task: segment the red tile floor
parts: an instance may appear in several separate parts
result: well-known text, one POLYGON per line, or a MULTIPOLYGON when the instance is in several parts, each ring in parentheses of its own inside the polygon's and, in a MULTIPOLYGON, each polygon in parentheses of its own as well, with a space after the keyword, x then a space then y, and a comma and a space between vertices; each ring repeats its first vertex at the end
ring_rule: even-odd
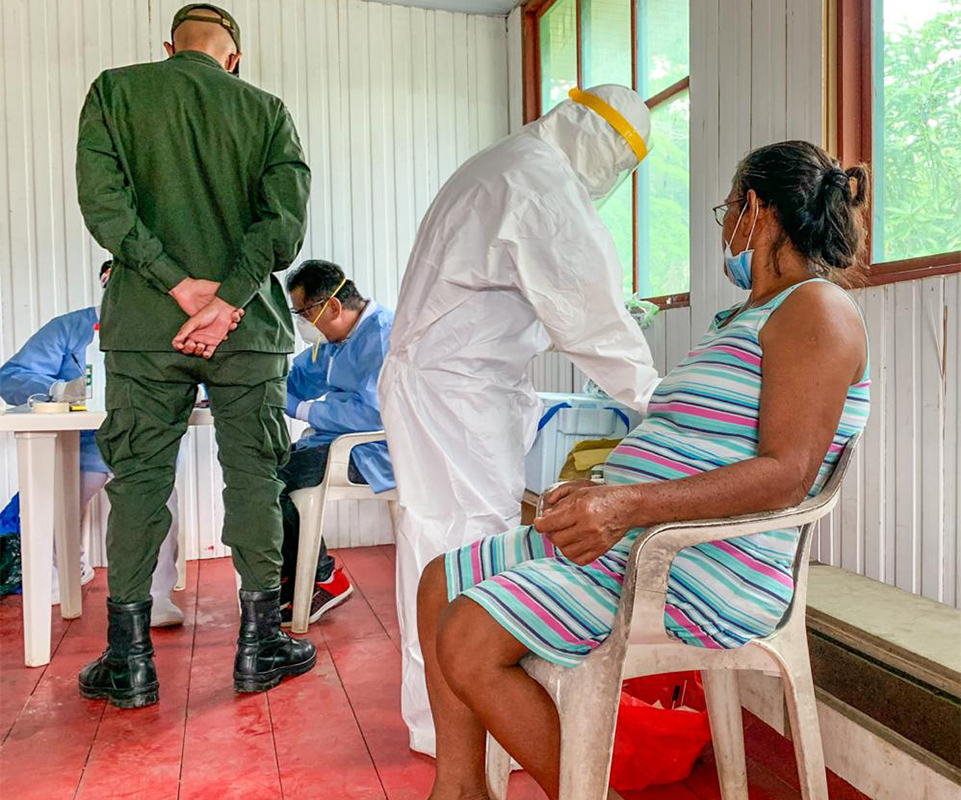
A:
MULTIPOLYGON (((162 693, 158 706, 123 713, 105 703, 80 700, 75 679, 81 666, 99 653, 104 641, 106 581, 104 569, 84 591, 84 616, 69 623, 53 614, 53 659, 45 669, 23 667, 20 597, 3 597, 0 609, 0 796, 14 800, 90 799, 185 800, 200 798, 259 800, 314 798, 327 800, 424 800, 432 778, 432 761, 409 752, 399 709, 400 656, 393 593, 393 548, 373 547, 338 552, 356 587, 355 597, 310 629, 309 637, 319 648, 316 669, 265 694, 237 696, 233 693, 231 675, 237 621, 233 571, 227 558, 188 563, 188 588, 174 597, 188 615, 185 626, 153 633, 162 693)), ((752 800, 799 800, 791 744, 761 722, 749 716, 746 733, 752 800)), ((712 757, 708 751, 684 783, 650 788, 625 800, 720 800, 712 757)), ((511 800, 533 800, 545 797, 526 774, 520 772, 512 777, 511 800)), ((852 788, 831 774, 831 800, 866 800, 852 788)))

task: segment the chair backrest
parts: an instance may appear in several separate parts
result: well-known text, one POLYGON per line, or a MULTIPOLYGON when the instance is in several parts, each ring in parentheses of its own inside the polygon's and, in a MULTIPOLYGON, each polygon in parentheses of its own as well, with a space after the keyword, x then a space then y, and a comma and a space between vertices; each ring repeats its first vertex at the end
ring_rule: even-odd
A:
MULTIPOLYGON (((795 589, 778 629, 789 619, 796 604, 802 607, 806 606, 807 580, 810 558, 810 553, 816 521, 812 521, 802 526, 799 533, 799 539, 792 571, 795 589)), ((832 500, 832 508, 838 497, 842 484, 863 433, 858 432, 849 439, 829 479, 818 496, 825 496, 832 500)))

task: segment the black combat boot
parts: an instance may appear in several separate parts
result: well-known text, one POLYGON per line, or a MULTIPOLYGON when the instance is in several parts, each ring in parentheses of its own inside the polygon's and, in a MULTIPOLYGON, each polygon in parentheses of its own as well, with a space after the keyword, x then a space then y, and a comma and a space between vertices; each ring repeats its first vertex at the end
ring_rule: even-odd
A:
POLYGON ((257 592, 240 590, 241 618, 234 672, 234 686, 236 692, 260 692, 274 687, 287 675, 295 676, 307 672, 314 666, 316 659, 316 648, 310 641, 293 639, 281 630, 280 587, 270 590, 257 592))
POLYGON ((108 617, 107 647, 101 657, 84 667, 79 674, 79 689, 82 697, 95 700, 105 699, 118 708, 136 708, 157 703, 159 699, 159 686, 153 658, 154 652, 150 635, 150 624, 152 600, 122 604, 107 599, 108 617))

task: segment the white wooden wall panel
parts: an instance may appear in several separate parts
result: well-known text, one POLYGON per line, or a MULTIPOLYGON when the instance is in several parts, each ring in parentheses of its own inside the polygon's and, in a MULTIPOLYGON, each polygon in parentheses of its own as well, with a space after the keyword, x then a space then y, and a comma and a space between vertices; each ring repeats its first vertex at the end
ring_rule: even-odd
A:
MULTIPOLYGON (((866 289, 853 293, 864 312, 870 338, 872 373, 872 413, 861 448, 835 513, 821 525, 813 548, 816 558, 955 606, 961 606, 961 438, 961 276, 953 275, 866 289)), ((754 147, 788 138, 822 140, 821 3, 790 0, 698 0, 691 8, 691 308, 662 311, 646 334, 658 369, 665 370, 676 364, 706 329, 715 311, 736 303, 741 295, 723 276, 719 232, 710 208, 725 198, 738 160, 754 147)), ((547 391, 577 391, 573 367, 559 354, 549 354, 534 360, 531 372, 536 388, 547 391)))
MULTIPOLYGON (((360 288, 381 302, 393 306, 417 226, 439 186, 462 161, 508 133, 509 95, 507 30, 504 18, 459 14, 354 0, 223 0, 242 26, 244 40, 243 78, 282 97, 294 117, 313 172, 309 228, 301 257, 325 257, 341 263, 360 288)), ((169 23, 182 0, 3 0, 0 30, 0 362, 13 354, 31 333, 52 316, 94 304, 100 296, 94 272, 105 255, 86 233, 75 199, 74 155, 78 114, 90 81, 104 68, 164 57, 162 42, 169 37, 169 23)), ((178 485, 189 558, 221 556, 222 485, 212 430, 195 430, 185 439, 178 485)), ((383 503, 341 502, 324 533, 333 547, 391 541, 389 520, 383 503)), ((16 491, 16 461, 12 436, 0 441, 0 500, 16 491)), ((103 561, 100 533, 106 513, 106 501, 92 508, 90 547, 95 564, 103 561)), ((519 39, 509 62, 519 64, 519 39)))
POLYGON ((961 569, 958 557, 958 538, 961 527, 958 499, 961 476, 959 450, 961 375, 961 336, 958 319, 961 314, 961 274, 866 289, 854 293, 865 314, 871 341, 872 409, 860 454, 845 485, 837 511, 822 524, 814 555, 820 560, 954 606, 961 605, 961 569))

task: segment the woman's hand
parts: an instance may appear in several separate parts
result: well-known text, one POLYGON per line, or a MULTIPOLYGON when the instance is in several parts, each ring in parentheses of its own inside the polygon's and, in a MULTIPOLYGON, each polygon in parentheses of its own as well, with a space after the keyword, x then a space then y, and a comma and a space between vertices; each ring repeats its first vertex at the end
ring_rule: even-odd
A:
POLYGON ((600 485, 590 480, 584 479, 578 480, 567 482, 547 494, 543 495, 541 508, 542 512, 545 512, 553 507, 558 501, 567 496, 577 489, 600 485))
POLYGON ((578 482, 560 487, 547 498, 550 508, 534 521, 534 528, 546 536, 570 561, 581 566, 589 564, 610 550, 632 526, 629 520, 635 487, 595 485, 589 482, 578 482))

